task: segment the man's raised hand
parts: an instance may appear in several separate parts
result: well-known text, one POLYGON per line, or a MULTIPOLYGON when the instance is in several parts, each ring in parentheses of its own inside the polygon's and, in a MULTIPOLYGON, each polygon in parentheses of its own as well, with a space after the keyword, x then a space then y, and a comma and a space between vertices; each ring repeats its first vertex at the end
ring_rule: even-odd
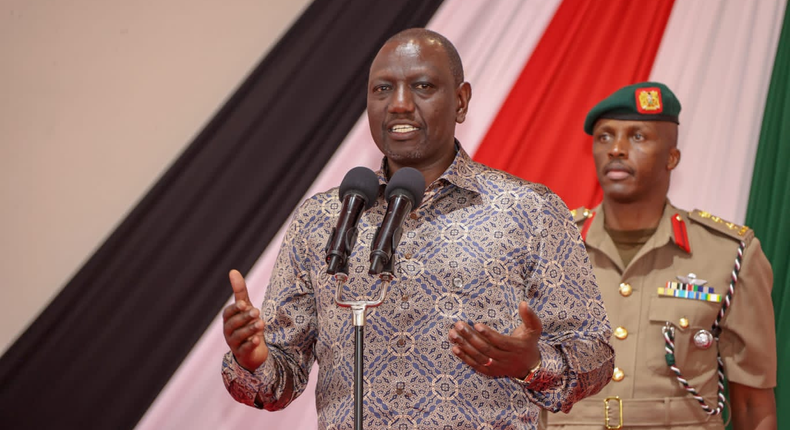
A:
POLYGON ((264 323, 261 317, 261 310, 254 307, 250 301, 245 281, 240 272, 234 269, 230 271, 229 278, 234 294, 235 302, 223 309, 223 332, 226 341, 238 363, 247 370, 254 371, 267 359, 269 352, 264 340, 264 323))

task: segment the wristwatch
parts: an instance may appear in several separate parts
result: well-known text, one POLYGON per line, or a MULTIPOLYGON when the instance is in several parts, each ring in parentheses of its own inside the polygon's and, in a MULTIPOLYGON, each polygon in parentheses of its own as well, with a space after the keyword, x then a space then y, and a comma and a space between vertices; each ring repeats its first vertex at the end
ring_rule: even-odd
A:
POLYGON ((523 384, 528 384, 533 378, 536 373, 540 370, 542 363, 542 359, 539 357, 537 364, 530 369, 529 372, 523 379, 519 378, 513 378, 515 379, 523 384))

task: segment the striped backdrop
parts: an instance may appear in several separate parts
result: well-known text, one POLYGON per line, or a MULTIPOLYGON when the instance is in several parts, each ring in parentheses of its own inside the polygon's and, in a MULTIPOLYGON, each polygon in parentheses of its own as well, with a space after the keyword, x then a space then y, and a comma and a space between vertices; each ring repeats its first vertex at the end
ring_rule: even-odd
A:
MULTIPOLYGON (((585 113, 598 100, 622 85, 647 79, 664 82, 675 91, 683 105, 680 130, 681 164, 673 176, 670 197, 674 204, 690 209, 700 208, 737 223, 744 222, 765 103, 786 6, 785 0, 750 1, 738 0, 652 0, 648 2, 565 0, 488 0, 484 2, 445 0, 427 27, 446 35, 459 49, 473 93, 468 120, 457 129, 457 136, 466 150, 477 160, 551 186, 571 207, 595 205, 600 199, 587 137, 581 129, 585 113)), ((314 384, 286 410, 277 413, 261 412, 237 404, 224 392, 219 375, 219 362, 226 349, 217 318, 137 427, 141 429, 183 428, 202 429, 272 428, 315 429, 314 384)), ((305 196, 336 186, 349 169, 360 164, 377 169, 381 157, 369 136, 367 121, 363 115, 305 196)), ((251 298, 261 301, 280 240, 280 233, 248 274, 251 298)))
MULTIPOLYGON (((534 181, 546 183, 572 207, 595 205, 602 197, 593 171, 589 137, 582 132, 583 117, 593 104, 620 86, 642 80, 662 81, 675 91, 683 106, 680 129, 681 164, 674 174, 669 196, 674 204, 688 209, 700 208, 741 225, 746 220, 758 147, 773 138, 762 138, 766 101, 777 87, 787 88, 790 74, 772 76, 778 47, 787 50, 786 0, 607 0, 445 0, 427 26, 448 37, 458 47, 473 94, 466 122, 458 127, 457 136, 465 149, 477 160, 534 181)), ((143 430, 180 429, 316 429, 314 370, 307 391, 284 411, 273 413, 255 410, 234 402, 223 388, 219 365, 227 349, 222 336, 221 319, 218 314, 135 428, 143 430)), ((305 197, 338 185, 347 171, 360 164, 376 169, 382 157, 370 138, 366 119, 363 114, 312 184, 305 197)), ((282 239, 283 227, 247 274, 251 299, 261 302, 277 250, 282 239)), ((789 288, 787 273, 789 249, 771 259, 778 276, 774 294, 778 320, 785 318, 777 298, 787 301, 782 291, 789 288)), ((776 396, 779 404, 790 402, 787 387, 781 387, 776 396)), ((780 406, 779 427, 790 426, 790 417, 780 406)), ((754 225, 758 236, 764 239, 776 233, 754 225)), ((789 373, 780 367, 779 380, 790 384, 789 373)), ((780 361, 790 359, 785 343, 781 344, 780 361)), ((788 229, 780 240, 790 244, 788 229)), ((786 339, 789 333, 779 331, 777 339, 786 339)), ((787 188, 778 198, 788 200, 787 188)))

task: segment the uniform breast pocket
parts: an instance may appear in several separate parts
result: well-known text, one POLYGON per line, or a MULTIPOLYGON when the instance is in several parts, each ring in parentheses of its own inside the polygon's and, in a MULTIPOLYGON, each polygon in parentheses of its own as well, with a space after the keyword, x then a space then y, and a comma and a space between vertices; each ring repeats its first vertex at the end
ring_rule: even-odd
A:
POLYGON ((665 342, 662 332, 662 327, 668 325, 674 328, 674 342, 675 362, 685 378, 691 380, 698 377, 709 378, 711 372, 716 372, 717 362, 717 347, 711 333, 711 327, 720 308, 720 303, 672 297, 657 296, 651 299, 649 313, 650 331, 646 341, 651 344, 642 343, 645 350, 652 352, 647 361, 648 368, 660 374, 668 374, 672 373, 666 361, 664 348, 665 342))

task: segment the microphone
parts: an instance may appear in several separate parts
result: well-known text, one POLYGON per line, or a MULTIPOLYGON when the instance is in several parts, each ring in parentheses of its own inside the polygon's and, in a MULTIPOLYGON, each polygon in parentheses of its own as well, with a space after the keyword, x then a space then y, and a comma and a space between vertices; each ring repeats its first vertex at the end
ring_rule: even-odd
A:
POLYGON ((386 268, 387 273, 392 271, 392 263, 391 258, 401 237, 403 222, 412 209, 419 206, 423 198, 425 190, 425 180, 422 174, 414 168, 404 167, 394 173, 385 190, 385 197, 388 202, 387 211, 374 240, 370 256, 370 263, 369 274, 374 275, 382 273, 386 268))
POLYGON ((379 185, 377 176, 370 168, 360 166, 352 169, 345 176, 338 190, 338 196, 343 203, 336 226, 332 231, 326 250, 327 273, 333 275, 338 272, 347 273, 347 259, 353 247, 357 234, 357 224, 363 210, 370 208, 377 198, 379 185))

